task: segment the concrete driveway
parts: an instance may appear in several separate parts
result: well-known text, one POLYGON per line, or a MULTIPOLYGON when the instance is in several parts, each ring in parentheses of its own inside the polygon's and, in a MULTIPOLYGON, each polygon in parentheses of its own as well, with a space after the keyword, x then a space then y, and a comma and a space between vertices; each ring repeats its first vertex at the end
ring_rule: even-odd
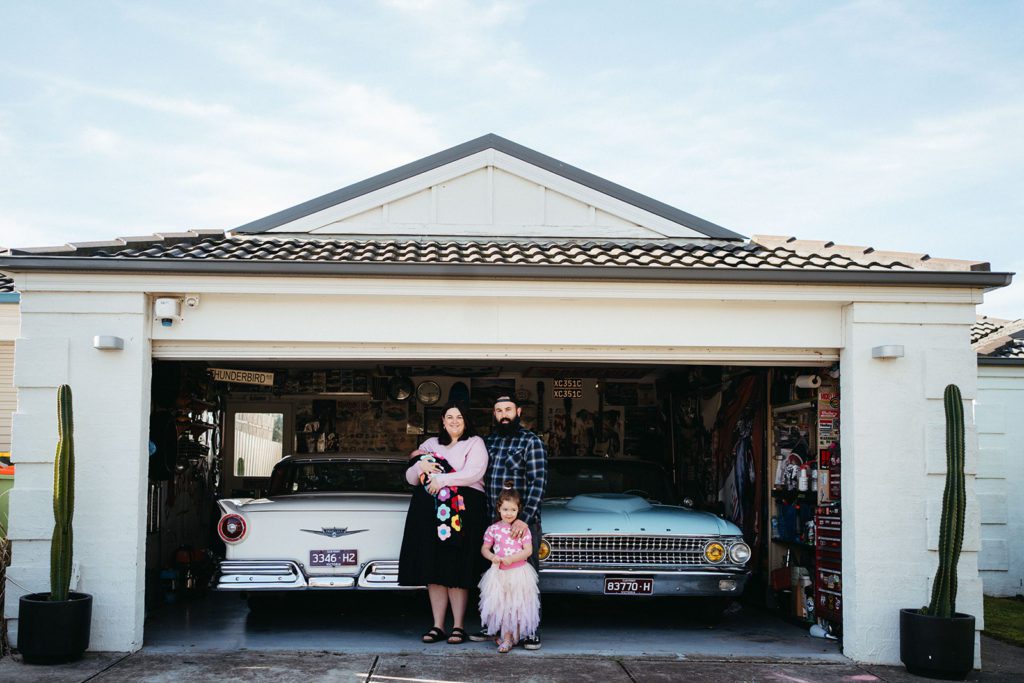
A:
MULTIPOLYGON (((214 594, 204 599, 174 604, 153 612, 147 622, 145 648, 135 654, 90 653, 78 663, 54 666, 31 666, 11 658, 0 660, 0 681, 15 683, 152 681, 179 683, 184 680, 305 682, 310 681, 420 682, 555 681, 626 683, 682 681, 776 681, 816 683, 820 681, 921 681, 897 667, 858 666, 843 657, 836 642, 809 637, 805 630, 758 609, 744 608, 712 628, 686 613, 686 605, 677 601, 612 602, 602 599, 544 599, 543 649, 534 653, 518 649, 507 655, 497 655, 490 643, 423 645, 417 638, 429 624, 424 594, 305 595, 286 608, 266 616, 250 616, 244 602, 234 595, 214 594)), ((983 637, 984 672, 976 672, 968 681, 1024 681, 1024 650, 983 637)))
MULTIPOLYGON (((78 663, 45 667, 22 664, 10 658, 0 661, 0 679, 8 683, 180 683, 187 680, 232 683, 267 681, 278 683, 338 682, 393 683, 475 683, 479 681, 519 682, 626 683, 667 683, 677 681, 725 681, 805 683, 887 681, 905 683, 923 681, 896 667, 859 666, 849 662, 800 662, 638 657, 569 657, 516 650, 508 655, 441 650, 436 654, 399 653, 374 655, 315 652, 216 652, 170 653, 150 652, 147 648, 130 656, 91 654, 78 663)), ((967 677, 970 682, 999 683, 1024 680, 1024 650, 983 638, 986 670, 967 677)))
MULTIPOLYGON (((467 643, 459 647, 441 643, 424 646, 419 637, 431 625, 425 593, 364 593, 343 595, 301 594, 290 596, 287 606, 269 615, 250 615, 244 601, 232 594, 215 593, 201 600, 173 605, 152 613, 146 624, 145 650, 155 653, 213 650, 289 651, 306 650, 353 653, 489 653, 494 647, 487 643, 467 643)), ((667 657, 696 656, 719 658, 741 657, 795 661, 844 662, 837 642, 808 636, 807 629, 782 621, 772 613, 745 607, 711 627, 691 613, 690 604, 676 599, 609 599, 601 597, 544 596, 542 634, 545 655, 647 656, 667 657)), ((479 622, 469 621, 471 631, 479 622)))

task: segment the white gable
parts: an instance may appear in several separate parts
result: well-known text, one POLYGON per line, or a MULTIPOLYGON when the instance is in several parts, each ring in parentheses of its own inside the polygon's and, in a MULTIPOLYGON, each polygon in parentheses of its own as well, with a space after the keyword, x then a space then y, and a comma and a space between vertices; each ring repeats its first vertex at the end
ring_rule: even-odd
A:
POLYGON ((546 237, 652 239, 671 237, 704 238, 704 234, 497 150, 487 149, 272 228, 269 233, 384 236, 421 235, 472 237, 546 237))

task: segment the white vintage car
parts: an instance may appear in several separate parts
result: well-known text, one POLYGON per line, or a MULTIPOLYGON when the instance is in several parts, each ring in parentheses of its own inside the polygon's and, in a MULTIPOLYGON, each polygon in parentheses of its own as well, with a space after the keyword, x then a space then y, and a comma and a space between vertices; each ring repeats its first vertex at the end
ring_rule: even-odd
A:
POLYGON ((398 589, 398 558, 412 488, 404 481, 407 460, 375 455, 334 455, 286 456, 273 469, 267 496, 259 499, 219 499, 222 515, 216 528, 227 549, 213 582, 216 590, 247 591, 255 608, 261 596, 282 591, 321 589, 398 589))

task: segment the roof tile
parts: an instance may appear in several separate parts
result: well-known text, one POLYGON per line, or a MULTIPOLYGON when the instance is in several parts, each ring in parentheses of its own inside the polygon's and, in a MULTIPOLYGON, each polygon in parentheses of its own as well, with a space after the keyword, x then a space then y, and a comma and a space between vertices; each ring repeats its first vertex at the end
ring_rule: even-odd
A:
POLYGON ((1020 319, 1011 321, 983 316, 979 316, 971 330, 971 341, 972 347, 980 357, 991 359, 1019 359, 1024 360, 1024 319, 1020 319))

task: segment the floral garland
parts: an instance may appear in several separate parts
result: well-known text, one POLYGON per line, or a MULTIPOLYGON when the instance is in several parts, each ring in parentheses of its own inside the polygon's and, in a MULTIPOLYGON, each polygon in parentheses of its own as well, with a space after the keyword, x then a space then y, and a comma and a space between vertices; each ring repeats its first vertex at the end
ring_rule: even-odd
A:
MULTIPOLYGON (((462 521, 459 513, 465 511, 465 503, 462 495, 458 493, 458 486, 444 486, 439 489, 437 493, 433 494, 435 506, 436 517, 439 522, 437 528, 437 536, 442 541, 447 541, 453 534, 459 534, 462 529, 462 521)), ((454 471, 450 464, 441 456, 433 452, 427 452, 419 457, 419 461, 433 463, 441 467, 444 473, 449 473, 454 471)), ((430 477, 422 471, 419 476, 420 483, 426 489, 430 482, 430 477)))

